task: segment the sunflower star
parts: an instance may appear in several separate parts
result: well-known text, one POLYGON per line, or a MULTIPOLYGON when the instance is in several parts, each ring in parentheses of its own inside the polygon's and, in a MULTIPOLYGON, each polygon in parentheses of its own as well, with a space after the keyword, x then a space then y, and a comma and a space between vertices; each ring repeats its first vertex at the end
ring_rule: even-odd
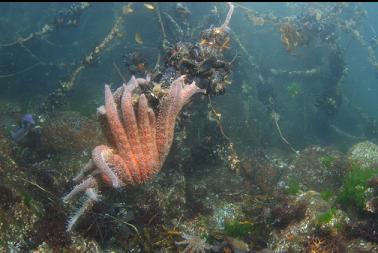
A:
POLYGON ((176 118, 181 109, 189 100, 192 95, 199 92, 205 93, 205 90, 198 88, 194 81, 189 85, 184 85, 185 76, 179 77, 172 83, 166 96, 162 99, 157 116, 149 105, 146 96, 142 94, 135 109, 132 102, 132 93, 135 88, 150 81, 141 78, 137 79, 133 76, 127 84, 122 86, 112 93, 109 86, 105 84, 105 105, 98 108, 99 119, 104 125, 104 132, 111 146, 104 145, 96 146, 92 152, 92 158, 73 180, 80 183, 75 186, 72 191, 63 198, 63 202, 70 202, 80 193, 85 193, 86 199, 79 210, 69 219, 67 231, 70 231, 81 215, 92 206, 95 202, 100 200, 98 193, 98 183, 99 178, 108 185, 114 188, 119 188, 128 185, 136 185, 145 183, 159 172, 168 154, 173 141, 174 130, 176 118), (85 174, 89 174, 85 179, 85 174))
POLYGON ((201 239, 200 237, 184 233, 181 235, 184 239, 184 240, 180 242, 175 242, 176 246, 177 245, 187 244, 186 248, 180 253, 205 253, 206 251, 211 249, 211 245, 207 244, 205 239, 201 239))

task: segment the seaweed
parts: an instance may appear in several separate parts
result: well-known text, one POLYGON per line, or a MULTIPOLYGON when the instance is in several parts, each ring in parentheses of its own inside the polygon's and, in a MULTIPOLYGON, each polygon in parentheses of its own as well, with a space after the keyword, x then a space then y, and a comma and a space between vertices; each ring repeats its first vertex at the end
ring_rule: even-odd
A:
POLYGON ((378 169, 361 169, 357 167, 353 167, 344 177, 343 184, 341 192, 337 195, 337 202, 341 204, 344 208, 351 207, 355 208, 358 214, 362 214, 364 209, 366 198, 366 191, 368 187, 367 185, 367 181, 378 174, 378 169))
POLYGON ((295 81, 294 81, 290 84, 291 85, 287 87, 288 94, 293 98, 298 96, 301 92, 301 88, 299 83, 295 81))
POLYGON ((321 164, 327 168, 330 168, 331 167, 333 162, 336 160, 336 157, 328 155, 326 155, 320 158, 320 160, 321 164))
POLYGON ((316 219, 316 223, 319 228, 321 225, 329 223, 332 219, 336 213, 337 208, 330 208, 329 210, 325 212, 318 215, 316 219))
POLYGON ((224 231, 226 235, 233 237, 239 238, 247 236, 254 228, 253 223, 249 222, 242 222, 235 220, 231 221, 225 222, 224 231))
POLYGON ((320 193, 323 200, 328 201, 334 196, 334 193, 332 191, 328 190, 323 190, 325 191, 321 191, 320 193))
POLYGON ((299 182, 291 179, 292 180, 289 180, 288 184, 288 188, 286 190, 287 194, 291 195, 295 195, 300 191, 300 187, 299 182))

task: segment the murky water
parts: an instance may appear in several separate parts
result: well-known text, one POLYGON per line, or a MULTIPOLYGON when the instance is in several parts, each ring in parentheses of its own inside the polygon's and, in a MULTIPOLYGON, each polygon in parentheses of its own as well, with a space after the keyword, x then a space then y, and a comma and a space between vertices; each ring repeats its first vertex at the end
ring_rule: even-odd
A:
POLYGON ((374 3, 61 3, 2 3, 0 7, 0 228, 0 252, 7 252, 266 252, 378 252, 378 145, 378 51, 378 5, 374 3))

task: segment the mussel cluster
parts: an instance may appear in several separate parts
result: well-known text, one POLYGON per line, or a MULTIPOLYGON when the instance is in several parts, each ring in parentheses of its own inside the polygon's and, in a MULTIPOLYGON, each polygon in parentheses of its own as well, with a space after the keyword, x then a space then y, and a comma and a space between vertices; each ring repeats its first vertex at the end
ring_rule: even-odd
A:
POLYGON ((69 7, 68 9, 60 10, 54 20, 52 24, 54 26, 57 28, 64 27, 78 26, 79 24, 80 17, 84 10, 90 6, 90 4, 88 3, 83 2, 81 3, 72 3, 69 7))
POLYGON ((135 51, 130 53, 123 55, 123 62, 127 68, 131 75, 133 75, 143 77, 145 76, 146 69, 148 68, 148 62, 145 56, 141 52, 135 51))
POLYGON ((229 37, 223 36, 224 32, 222 31, 216 32, 217 28, 205 30, 201 35, 201 41, 195 44, 189 43, 179 42, 169 48, 164 60, 164 70, 154 75, 153 80, 162 84, 163 86, 168 85, 176 78, 180 75, 187 75, 187 82, 195 81, 198 86, 207 90, 207 94, 224 94, 226 86, 230 84, 231 64, 224 59, 222 52, 228 45, 229 37))
POLYGON ((325 43, 333 43, 336 39, 336 25, 333 16, 327 13, 323 13, 319 10, 315 9, 311 9, 308 13, 302 13, 296 16, 290 17, 286 20, 280 25, 281 39, 282 42, 285 46, 288 51, 291 51, 296 48, 306 45, 315 40, 318 40, 325 43))

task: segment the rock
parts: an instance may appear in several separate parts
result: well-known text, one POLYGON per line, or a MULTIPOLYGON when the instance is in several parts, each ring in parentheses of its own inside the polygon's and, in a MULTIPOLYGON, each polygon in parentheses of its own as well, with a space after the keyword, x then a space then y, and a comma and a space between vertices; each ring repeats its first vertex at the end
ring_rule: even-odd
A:
MULTIPOLYGON (((331 203, 328 202, 322 199, 320 193, 313 191, 309 191, 298 195, 299 196, 294 197, 292 206, 305 204, 306 207, 303 219, 291 222, 287 227, 283 228, 274 229, 270 240, 268 243, 268 248, 272 249, 276 252, 290 252, 295 253, 306 252, 306 249, 309 243, 309 238, 318 238, 314 235, 318 233, 327 234, 331 239, 326 240, 331 244, 333 238, 337 237, 345 225, 350 223, 350 220, 342 210, 335 209, 331 209, 331 203), (326 219, 320 219, 321 216, 328 212, 332 212, 330 216, 327 215, 326 219)), ((273 220, 278 217, 272 217, 273 220)))
POLYGON ((241 170, 243 174, 246 178, 250 179, 251 183, 251 187, 257 187, 262 193, 267 194, 271 194, 277 190, 277 184, 283 173, 288 170, 288 163, 282 154, 274 153, 261 149, 256 149, 243 156, 247 159, 242 159, 241 164, 241 170))
POLYGON ((185 191, 186 187, 186 179, 180 171, 170 171, 164 170, 159 172, 153 180, 142 186, 127 190, 127 194, 130 199, 125 202, 135 205, 134 209, 137 211, 136 217, 145 217, 143 222, 147 223, 154 216, 162 222, 168 225, 173 217, 178 219, 185 214, 186 199, 186 195, 185 191))
POLYGON ((298 182, 301 189, 306 191, 309 190, 321 191, 328 190, 337 190, 341 185, 343 176, 346 172, 347 166, 346 160, 344 155, 336 149, 329 147, 312 146, 303 150, 298 157, 295 158, 289 167, 289 172, 286 181, 298 182))
MULTIPOLYGON (((64 252, 70 252, 75 253, 86 252, 97 253, 104 252, 98 244, 93 240, 89 240, 79 235, 74 235, 71 237, 72 243, 69 247, 62 248, 58 249, 64 252)), ((45 242, 43 242, 32 252, 39 253, 48 253, 57 252, 50 245, 45 242)))
POLYGON ((378 167, 378 145, 375 144, 369 141, 364 141, 366 142, 361 142, 355 145, 349 150, 348 155, 348 161, 362 168, 369 168, 378 167))
POLYGON ((346 248, 346 249, 345 253, 357 253, 355 252, 364 253, 369 253, 378 252, 378 245, 377 243, 369 242, 366 241, 361 239, 357 239, 349 242, 346 248))
POLYGON ((13 204, 10 208, 6 209, 0 208, 0 252, 22 252, 26 249, 29 249, 29 246, 31 234, 35 232, 35 225, 38 220, 39 215, 36 210, 37 208, 39 212, 44 212, 42 208, 38 206, 33 206, 37 203, 32 203, 26 204, 26 200, 21 200, 18 202, 13 204))
POLYGON ((60 112, 47 119, 42 128, 41 148, 45 150, 61 153, 68 152, 72 153, 81 152, 86 149, 91 150, 98 145, 105 142, 104 137, 101 131, 99 123, 96 120, 90 119, 76 112, 60 112))

